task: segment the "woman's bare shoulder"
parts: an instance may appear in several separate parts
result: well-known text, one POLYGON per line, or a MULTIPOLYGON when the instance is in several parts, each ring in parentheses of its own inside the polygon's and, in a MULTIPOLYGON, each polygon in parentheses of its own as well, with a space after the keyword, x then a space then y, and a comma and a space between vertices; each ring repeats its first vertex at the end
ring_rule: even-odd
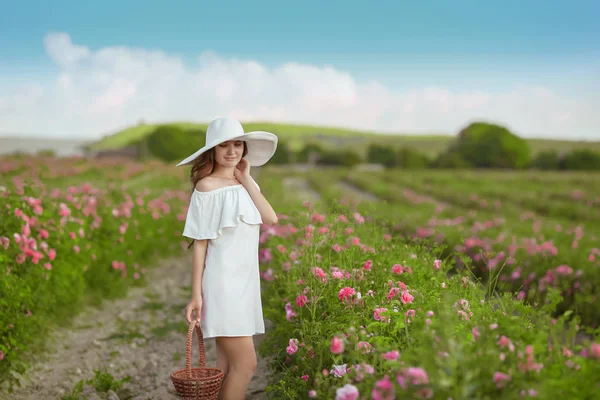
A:
POLYGON ((216 178, 210 176, 206 176, 197 182, 196 186, 196 190, 200 192, 209 192, 230 186, 236 186, 238 185, 228 183, 222 179, 216 178))
POLYGON ((198 181, 195 187, 197 191, 202 192, 206 192, 214 190, 218 188, 218 184, 214 179, 209 176, 203 178, 198 181))

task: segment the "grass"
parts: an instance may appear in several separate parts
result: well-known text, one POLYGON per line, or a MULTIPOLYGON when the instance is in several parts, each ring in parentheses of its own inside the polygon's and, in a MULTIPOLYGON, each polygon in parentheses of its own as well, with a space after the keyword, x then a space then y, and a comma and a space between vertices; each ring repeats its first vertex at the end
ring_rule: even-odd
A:
POLYGON ((167 336, 171 332, 178 332, 183 335, 187 334, 187 326, 183 325, 179 322, 174 322, 166 323, 163 325, 152 329, 152 333, 154 337, 162 337, 167 336))
POLYGON ((103 370, 95 370, 93 379, 83 380, 84 379, 78 381, 70 392, 61 397, 61 400, 78 400, 82 399, 84 386, 88 385, 93 387, 97 393, 108 393, 109 391, 118 392, 119 399, 127 399, 133 396, 127 391, 122 391, 121 389, 124 383, 131 381, 132 377, 128 376, 117 380, 110 372, 103 370))

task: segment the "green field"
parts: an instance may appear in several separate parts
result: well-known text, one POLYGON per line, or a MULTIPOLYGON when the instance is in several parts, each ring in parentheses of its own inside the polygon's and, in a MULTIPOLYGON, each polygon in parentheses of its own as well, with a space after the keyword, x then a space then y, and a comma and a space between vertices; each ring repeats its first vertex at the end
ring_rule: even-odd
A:
MULTIPOLYGON (((293 150, 298 150, 306 143, 310 141, 318 142, 331 147, 348 147, 364 151, 367 143, 377 143, 394 146, 410 146, 430 156, 434 156, 445 150, 455 137, 448 135, 440 135, 432 134, 426 135, 392 134, 327 127, 316 126, 257 122, 244 124, 245 131, 264 130, 277 134, 282 141, 288 142, 293 150)), ((89 148, 94 150, 118 149, 138 141, 149 134, 160 125, 149 124, 129 127, 123 130, 107 136, 101 140, 90 145, 89 148)), ((579 142, 559 140, 529 139, 533 154, 546 150, 568 151, 574 149, 594 149, 600 151, 600 141, 590 142, 579 142)), ((182 122, 170 124, 185 129, 207 130, 207 124, 199 124, 182 122)))
POLYGON ((333 168, 302 172, 286 167, 262 169, 261 184, 283 214, 293 215, 292 222, 309 225, 292 236, 272 237, 265 245, 272 255, 263 263, 268 276, 265 295, 266 314, 277 323, 262 354, 272 356, 275 351, 273 392, 293 398, 307 398, 307 393, 330 399, 342 388, 362 396, 388 390, 400 398, 488 398, 552 397, 589 398, 600 386, 583 379, 580 386, 563 374, 597 368, 598 364, 583 366, 564 343, 575 345, 597 340, 600 315, 597 310, 600 276, 600 215, 597 207, 600 201, 600 174, 574 173, 456 172, 391 170, 377 173, 333 168), (298 201, 306 198, 298 185, 286 188, 286 180, 306 180, 321 199, 305 205, 307 213, 298 210, 298 201), (410 296, 399 298, 398 286, 420 297, 416 305, 410 296), (571 337, 565 321, 578 325, 580 330, 571 337), (442 273, 436 273, 435 258, 447 267, 442 273), (369 365, 375 367, 375 377, 364 371, 369 365), (519 342, 522 350, 504 347, 519 342), (365 350, 372 345, 379 349, 373 353, 365 350), (381 318, 378 310, 384 310, 387 320, 381 318), (289 254, 298 252, 296 262, 289 254), (357 216, 366 218, 356 225, 357 216), (315 273, 315 265, 324 271, 315 273))
POLYGON ((346 196, 375 195, 377 199, 363 205, 377 221, 412 240, 429 240, 448 247, 447 256, 467 256, 473 264, 473 274, 482 280, 497 279, 496 285, 500 289, 517 293, 528 302, 542 304, 546 298, 548 284, 560 287, 564 292, 560 310, 575 310, 588 325, 598 326, 600 319, 596 306, 600 290, 600 202, 600 174, 581 173, 499 172, 463 171, 458 172, 422 171, 406 173, 400 170, 390 170, 383 172, 360 172, 337 169, 324 174, 320 171, 307 174, 307 179, 331 201, 335 203, 346 196), (562 271, 566 265, 572 271, 562 277, 562 271))
MULTIPOLYGON (((293 167, 270 166, 255 170, 262 191, 281 217, 278 226, 262 231, 260 253, 264 316, 273 323, 258 352, 269 360, 272 373, 267 391, 274 398, 335 398, 337 392, 360 393, 360 397, 389 398, 592 398, 600 389, 597 378, 600 373, 599 321, 600 243, 600 173, 444 171, 409 171, 392 169, 380 172, 333 168, 299 171, 293 167)), ((0 259, 3 269, 0 286, 5 295, 0 312, 0 379, 5 387, 17 374, 25 374, 30 360, 37 355, 48 332, 106 298, 122 296, 132 287, 152 284, 138 267, 183 252, 187 245, 180 234, 190 191, 185 171, 157 161, 142 163, 116 159, 54 159, 50 157, 7 157, 0 164, 0 259)), ((120 370, 110 370, 117 380, 125 378, 120 370)))

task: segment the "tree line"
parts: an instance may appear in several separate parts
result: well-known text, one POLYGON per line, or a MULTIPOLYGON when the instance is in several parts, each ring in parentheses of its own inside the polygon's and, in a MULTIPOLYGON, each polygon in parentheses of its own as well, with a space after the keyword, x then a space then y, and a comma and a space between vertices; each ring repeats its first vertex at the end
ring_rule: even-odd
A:
MULTIPOLYGON (((475 122, 462 129, 447 149, 436 156, 432 157, 408 145, 394 146, 370 143, 362 154, 351 148, 343 148, 333 149, 317 143, 308 143, 300 150, 294 152, 285 140, 280 140, 277 151, 270 163, 277 164, 302 163, 313 162, 320 165, 351 167, 361 163, 380 164, 388 168, 402 168, 413 169, 436 168, 446 169, 457 168, 569 170, 600 170, 600 152, 587 149, 576 149, 565 152, 550 150, 540 152, 534 156, 529 143, 500 125, 481 122, 475 122)), ((204 132, 186 130, 176 126, 162 125, 139 143, 144 153, 169 162, 179 161, 189 155, 190 149, 203 147, 204 143, 204 132)))

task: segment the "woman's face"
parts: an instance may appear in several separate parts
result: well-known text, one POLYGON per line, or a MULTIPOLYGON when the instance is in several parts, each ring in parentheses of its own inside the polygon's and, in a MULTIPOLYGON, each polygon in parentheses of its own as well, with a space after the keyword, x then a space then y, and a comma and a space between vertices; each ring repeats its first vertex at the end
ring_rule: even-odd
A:
POLYGON ((244 149, 244 142, 239 140, 237 141, 228 141, 220 144, 215 147, 215 160, 217 163, 226 167, 235 167, 239 163, 242 158, 244 149))

